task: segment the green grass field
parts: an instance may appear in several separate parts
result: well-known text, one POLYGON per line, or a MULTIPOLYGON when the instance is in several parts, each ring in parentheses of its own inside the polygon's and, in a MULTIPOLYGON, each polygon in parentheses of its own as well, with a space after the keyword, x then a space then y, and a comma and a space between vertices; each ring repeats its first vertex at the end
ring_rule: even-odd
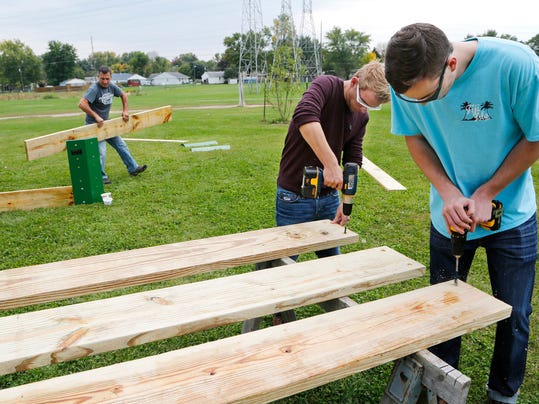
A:
MULTIPOLYGON (((287 125, 273 123, 278 115, 269 108, 263 109, 263 94, 246 89, 247 108, 233 107, 239 103, 237 86, 198 86, 170 88, 143 88, 130 92, 130 110, 135 111, 173 105, 172 122, 134 133, 130 137, 165 139, 182 139, 194 142, 214 140, 231 146, 230 150, 194 154, 178 144, 168 143, 130 142, 129 147, 138 164, 148 164, 148 171, 137 177, 130 177, 117 154, 109 146, 106 170, 114 183, 106 187, 115 200, 111 206, 96 204, 0 213, 1 245, 0 269, 4 269, 265 228, 274 227, 274 193, 279 160, 287 125), (233 106, 229 108, 214 108, 223 105, 233 106)), ((372 178, 361 170, 354 209, 349 228, 359 234, 360 242, 342 249, 346 252, 386 245, 427 265, 429 224, 428 199, 429 185, 408 154, 402 138, 390 135, 390 107, 385 105, 382 111, 372 113, 365 144, 365 155, 407 187, 406 191, 387 192, 372 178)), ((62 153, 32 161, 26 161, 23 140, 83 125, 84 118, 76 106, 82 93, 0 95, 0 192, 71 185, 67 156, 62 153)), ((0 388, 7 387, 167 351, 240 333, 241 324, 235 324, 194 334, 6 376, 0 376, 0 388)), ((280 401, 285 403, 378 403, 387 383, 392 365, 388 364, 280 401)), ((488 375, 494 330, 493 326, 465 336, 460 370, 472 378, 469 403, 483 403, 485 398, 484 388, 488 375)), ((537 403, 539 398, 539 342, 538 315, 534 313, 526 379, 521 391, 521 403, 537 403)), ((3 312, 0 316, 77 302, 252 270, 252 266, 238 268, 200 276, 3 312)), ((363 302, 428 285, 427 275, 419 279, 352 296, 356 301, 363 302)), ((485 255, 481 249, 474 262, 469 283, 490 293, 485 255)), ((300 318, 320 312, 315 306, 297 310, 300 318)), ((115 100, 113 111, 121 107, 121 100, 115 100)), ((534 309, 539 308, 539 297, 534 296, 534 309)), ((312 259, 315 255, 307 254, 300 259, 312 259)))

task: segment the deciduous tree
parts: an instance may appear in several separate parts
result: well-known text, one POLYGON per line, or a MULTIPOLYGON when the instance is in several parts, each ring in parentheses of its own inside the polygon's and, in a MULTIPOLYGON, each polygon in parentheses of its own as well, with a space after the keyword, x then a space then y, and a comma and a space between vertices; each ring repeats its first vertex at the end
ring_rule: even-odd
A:
POLYGON ((76 77, 75 76, 75 71, 77 64, 77 52, 73 45, 56 41, 49 41, 48 46, 49 51, 42 55, 44 71, 46 72, 48 84, 57 85, 62 81, 76 77))
POLYGON ((273 59, 269 72, 269 82, 266 88, 266 93, 270 101, 277 110, 279 114, 279 121, 286 122, 290 119, 294 106, 297 100, 296 97, 300 91, 301 84, 300 79, 305 72, 298 63, 301 58, 301 50, 295 48, 293 33, 294 28, 290 19, 287 15, 281 14, 278 19, 274 20, 273 41, 273 59))
POLYGON ((90 67, 89 73, 96 74, 97 70, 102 66, 108 66, 110 67, 116 64, 120 63, 120 58, 115 52, 109 51, 103 52, 93 52, 88 58, 88 64, 90 67))
POLYGON ((539 54, 539 33, 525 43, 530 46, 538 56, 539 54))
POLYGON ((346 80, 360 68, 362 59, 369 49, 370 36, 361 32, 351 29, 342 32, 341 28, 335 27, 325 35, 329 41, 323 50, 323 70, 329 73, 333 74, 346 80))
POLYGON ((164 72, 171 71, 172 63, 167 59, 163 57, 157 56, 149 61, 146 67, 144 74, 145 77, 149 77, 153 73, 159 73, 164 72))
POLYGON ((149 56, 143 52, 139 51, 135 51, 128 53, 124 53, 121 58, 121 62, 129 64, 131 68, 131 73, 135 73, 141 75, 145 75, 145 70, 150 61, 149 56))
POLYGON ((27 46, 19 40, 6 40, 0 43, 0 83, 4 89, 9 90, 17 88, 21 89, 28 84, 36 82, 42 78, 41 59, 27 46))

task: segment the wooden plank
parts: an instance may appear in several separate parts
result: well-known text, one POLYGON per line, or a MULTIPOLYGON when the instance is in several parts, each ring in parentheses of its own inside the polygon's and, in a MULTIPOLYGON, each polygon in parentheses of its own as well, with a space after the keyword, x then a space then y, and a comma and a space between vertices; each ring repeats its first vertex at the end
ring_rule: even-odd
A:
POLYGON ((48 208, 64 206, 70 206, 74 204, 72 186, 64 186, 62 187, 57 187, 37 189, 23 190, 4 192, 0 192, 0 212, 16 210, 30 210, 38 208, 48 208))
POLYGON ((122 138, 126 141, 135 141, 150 142, 177 143, 183 144, 187 142, 187 140, 169 139, 155 139, 135 138, 128 138, 124 137, 122 138))
POLYGON ((261 316, 288 309, 312 304, 423 275, 426 271, 424 266, 387 247, 380 247, 286 266, 156 290, 68 306, 0 318, 0 374, 11 373, 94 354, 141 344, 245 320, 253 316, 261 316))
MULTIPOLYGON (((408 357, 418 362, 423 366, 423 373, 421 381, 422 385, 429 389, 434 395, 439 397, 451 404, 466 404, 469 390, 471 383, 471 379, 436 356, 427 350, 422 350, 408 357)), ((358 303, 348 297, 342 297, 318 304, 326 311, 330 311, 337 310, 358 305, 358 303)), ((382 398, 381 403, 385 403, 388 399, 387 394, 382 398)))
MULTIPOLYGON (((296 261, 289 257, 284 257, 282 258, 263 262, 255 264, 255 271, 287 265, 296 264, 296 261)), ((244 333, 250 332, 259 329, 262 322, 262 317, 256 317, 254 318, 248 319, 243 322, 241 332, 244 333)), ((283 313, 281 310, 278 315, 284 320, 286 320, 282 322, 295 321, 296 319, 294 310, 288 310, 283 313), (282 318, 284 314, 284 319, 282 318)))
POLYGON ((129 122, 124 122, 121 117, 112 119, 105 121, 103 127, 98 128, 97 124, 84 125, 79 127, 25 140, 26 155, 28 160, 32 160, 48 156, 66 150, 66 141, 84 138, 95 137, 100 141, 112 137, 126 134, 167 122, 171 120, 172 109, 170 105, 137 113, 130 115, 129 122))
POLYGON ((401 184, 367 158, 363 156, 362 168, 387 190, 391 191, 396 190, 406 190, 406 188, 401 184))
POLYGON ((452 281, 286 324, 141 359, 7 389, 0 391, 0 401, 14 403, 106 402, 213 403, 237 402, 248 403, 263 403, 292 395, 408 355, 438 343, 489 325, 508 317, 511 311, 510 306, 463 282, 456 286, 452 281))
POLYGON ((264 261, 357 242, 358 235, 349 230, 345 234, 342 227, 327 220, 319 221, 253 231, 132 250, 45 264, 36 265, 0 271, 0 309, 10 308, 82 295, 124 287, 143 284, 264 261))

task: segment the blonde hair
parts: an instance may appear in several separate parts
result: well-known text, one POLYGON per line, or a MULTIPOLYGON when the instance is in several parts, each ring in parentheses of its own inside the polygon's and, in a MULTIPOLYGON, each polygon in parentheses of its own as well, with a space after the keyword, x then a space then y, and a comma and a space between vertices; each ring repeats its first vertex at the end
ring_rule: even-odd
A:
POLYGON ((386 103, 390 101, 390 87, 388 82, 385 77, 385 68, 383 63, 376 61, 372 61, 362 67, 353 75, 358 78, 360 89, 369 89, 373 91, 380 103, 386 103))

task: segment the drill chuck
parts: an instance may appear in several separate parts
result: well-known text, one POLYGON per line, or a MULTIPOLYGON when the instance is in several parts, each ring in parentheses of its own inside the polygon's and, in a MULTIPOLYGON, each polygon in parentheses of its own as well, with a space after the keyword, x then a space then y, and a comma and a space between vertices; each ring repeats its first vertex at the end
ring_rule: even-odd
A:
POLYGON ((343 215, 350 216, 352 211, 354 195, 356 194, 357 188, 357 184, 358 172, 359 168, 358 164, 349 162, 345 164, 343 172, 343 186, 342 190, 343 206, 343 215))
POLYGON ((350 216, 352 211, 353 203, 353 196, 349 195, 343 194, 343 214, 347 216, 350 216))
POLYGON ((452 254, 456 257, 461 257, 464 251, 464 245, 466 241, 467 236, 467 232, 466 231, 462 234, 452 230, 451 233, 451 240, 452 254))

